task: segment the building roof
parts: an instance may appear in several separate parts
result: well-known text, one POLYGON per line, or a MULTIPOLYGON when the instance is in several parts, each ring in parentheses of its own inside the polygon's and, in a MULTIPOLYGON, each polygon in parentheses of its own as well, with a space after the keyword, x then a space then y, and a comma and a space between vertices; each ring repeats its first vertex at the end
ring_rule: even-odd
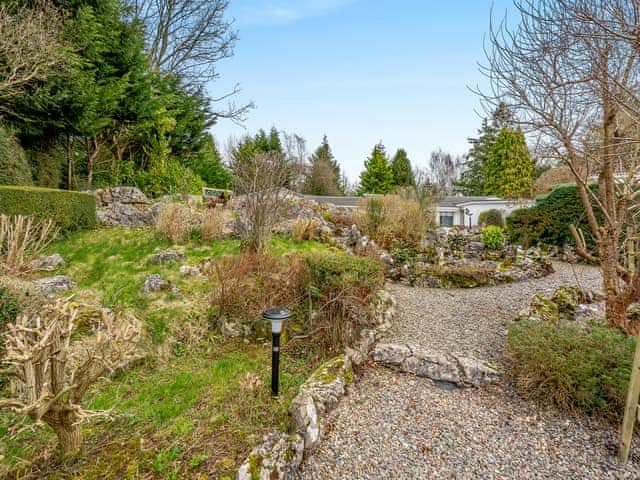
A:
POLYGON ((438 204, 438 206, 443 207, 458 207, 463 206, 467 204, 490 203, 505 203, 508 201, 497 197, 470 196, 447 196, 441 200, 438 204))

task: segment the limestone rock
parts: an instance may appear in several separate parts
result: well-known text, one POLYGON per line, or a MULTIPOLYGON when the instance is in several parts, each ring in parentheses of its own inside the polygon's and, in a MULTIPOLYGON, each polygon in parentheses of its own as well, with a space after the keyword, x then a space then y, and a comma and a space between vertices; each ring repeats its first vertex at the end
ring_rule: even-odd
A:
POLYGON ((572 319, 575 315, 578 304, 587 300, 581 289, 576 286, 560 285, 554 292, 551 299, 557 306, 559 314, 572 319))
POLYGON ((526 308, 519 313, 518 318, 529 318, 541 321, 549 321, 553 322, 559 320, 559 314, 558 305, 549 299, 540 294, 535 294, 526 308))
POLYGON ((93 192, 96 197, 96 202, 98 207, 104 207, 116 203, 128 205, 147 205, 151 202, 142 191, 135 187, 124 186, 99 189, 93 192))
POLYGON ((301 436, 297 434, 290 435, 280 432, 272 432, 264 437, 262 443, 253 449, 238 471, 236 480, 293 480, 303 457, 304 447, 304 442, 301 436))
POLYGON ((96 214, 99 223, 104 226, 113 226, 136 227, 152 226, 155 221, 155 216, 152 210, 144 211, 127 204, 118 203, 114 203, 105 207, 97 209, 96 214))
POLYGON ((453 383, 461 387, 474 387, 484 383, 496 382, 499 373, 490 365, 475 358, 458 355, 424 351, 415 346, 409 345, 387 344, 378 344, 371 353, 372 360, 400 371, 431 379, 435 381, 443 381, 453 383))
POLYGON ((197 276, 201 275, 201 271, 199 267, 195 266, 186 265, 182 265, 179 270, 181 275, 186 276, 197 276))
POLYGON ((28 265, 30 269, 34 270, 47 271, 51 271, 63 266, 65 263, 63 258, 59 253, 55 253, 48 256, 43 256, 37 259, 32 260, 28 265))
POLYGON ((170 282, 164 279, 158 274, 152 274, 148 275, 141 289, 141 293, 146 293, 162 291, 170 291, 173 293, 179 293, 180 291, 178 287, 174 285, 170 282))
POLYGON ((34 282, 35 286, 35 290, 42 293, 46 293, 63 292, 72 289, 76 287, 76 283, 67 277, 60 275, 49 277, 39 279, 34 282))
POLYGON ((184 260, 185 256, 184 253, 172 250, 165 250, 167 251, 162 251, 155 254, 151 257, 150 262, 153 264, 161 265, 174 263, 178 261, 184 260))

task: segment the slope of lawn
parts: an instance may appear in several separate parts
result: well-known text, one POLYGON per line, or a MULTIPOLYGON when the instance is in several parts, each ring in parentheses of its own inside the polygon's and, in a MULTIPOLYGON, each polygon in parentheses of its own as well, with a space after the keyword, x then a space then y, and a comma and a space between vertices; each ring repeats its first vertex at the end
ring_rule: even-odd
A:
MULTIPOLYGON (((108 410, 108 417, 93 419, 84 426, 85 438, 83 452, 77 460, 61 462, 54 458, 55 436, 46 428, 23 431, 13 438, 8 435, 9 414, 0 414, 0 477, 27 479, 31 478, 64 479, 176 479, 235 478, 235 470, 261 436, 274 429, 286 430, 289 424, 288 407, 299 386, 317 366, 317 360, 298 352, 282 355, 281 396, 274 400, 269 393, 270 371, 270 347, 268 343, 225 342, 206 328, 211 280, 206 277, 181 277, 178 265, 152 265, 147 261, 152 253, 171 248, 183 251, 187 257, 181 264, 198 265, 212 257, 238 253, 239 241, 231 240, 175 246, 157 238, 152 230, 111 228, 74 234, 51 245, 47 251, 62 254, 67 265, 53 273, 69 275, 79 285, 74 291, 76 298, 109 307, 133 309, 143 322, 148 343, 163 354, 152 355, 134 367, 94 387, 84 404, 89 410, 108 410), (147 275, 157 273, 179 286, 181 294, 162 293, 141 294, 140 289, 147 275), (191 330, 196 332, 183 338, 175 333, 191 330)), ((271 254, 277 256, 290 252, 330 251, 330 247, 314 242, 296 242, 286 238, 275 238, 270 245, 271 254)))

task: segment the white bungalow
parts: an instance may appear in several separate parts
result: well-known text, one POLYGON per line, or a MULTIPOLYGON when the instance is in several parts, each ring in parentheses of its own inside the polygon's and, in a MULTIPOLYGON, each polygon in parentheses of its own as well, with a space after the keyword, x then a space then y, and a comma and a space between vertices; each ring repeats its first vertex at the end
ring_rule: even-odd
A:
POLYGON ((448 196, 441 200, 436 207, 436 221, 441 227, 466 226, 477 226, 480 213, 494 209, 500 211, 505 219, 513 210, 529 205, 512 200, 507 200, 496 197, 477 197, 455 196, 448 196))

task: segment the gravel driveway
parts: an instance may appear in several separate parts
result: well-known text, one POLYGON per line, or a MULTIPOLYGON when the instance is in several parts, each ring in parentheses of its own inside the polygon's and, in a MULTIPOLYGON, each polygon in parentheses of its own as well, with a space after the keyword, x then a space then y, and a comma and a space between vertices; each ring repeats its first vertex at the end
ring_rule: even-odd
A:
MULTIPOLYGON (((617 449, 617 428, 584 417, 571 418, 519 397, 503 384, 474 389, 442 389, 427 379, 394 373, 378 366, 367 369, 335 411, 330 429, 317 452, 306 460, 299 476, 300 480, 429 479, 640 479, 640 444, 632 446, 632 459, 626 467, 619 464, 614 456, 617 449)), ((397 296, 401 316, 388 341, 416 343, 427 349, 469 353, 481 359, 497 361, 501 354, 506 326, 535 292, 549 294, 560 284, 576 284, 576 278, 583 288, 601 289, 598 269, 582 266, 572 267, 566 264, 556 264, 556 273, 543 279, 493 287, 461 290, 421 289, 395 285, 389 288, 397 296)))

